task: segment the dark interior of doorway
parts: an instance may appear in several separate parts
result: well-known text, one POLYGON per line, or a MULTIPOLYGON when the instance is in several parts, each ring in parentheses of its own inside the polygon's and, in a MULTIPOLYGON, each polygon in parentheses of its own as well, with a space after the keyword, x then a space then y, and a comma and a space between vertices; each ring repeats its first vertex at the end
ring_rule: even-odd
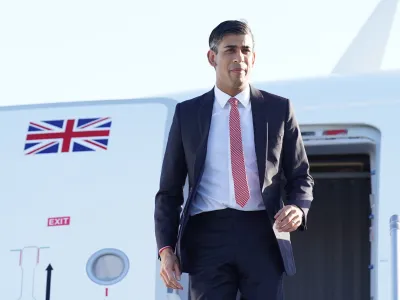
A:
POLYGON ((369 198, 371 191, 369 157, 365 155, 349 155, 347 156, 320 156, 310 157, 311 173, 315 180, 314 199, 308 220, 308 230, 304 232, 295 232, 291 237, 297 268, 296 276, 285 278, 285 300, 363 300, 370 299, 370 246, 369 233, 370 221, 369 217, 371 212, 369 198))

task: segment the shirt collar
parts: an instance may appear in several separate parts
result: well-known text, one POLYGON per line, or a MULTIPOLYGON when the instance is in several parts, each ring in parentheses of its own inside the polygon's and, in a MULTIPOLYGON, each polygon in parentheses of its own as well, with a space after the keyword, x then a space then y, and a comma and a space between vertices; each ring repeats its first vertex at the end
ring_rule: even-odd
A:
MULTIPOLYGON (((214 91, 216 101, 220 104, 221 107, 224 107, 227 103, 231 97, 231 96, 221 91, 216 85, 214 91)), ((249 104, 250 98, 250 89, 248 85, 241 93, 237 94, 234 98, 236 98, 245 108, 249 104)))

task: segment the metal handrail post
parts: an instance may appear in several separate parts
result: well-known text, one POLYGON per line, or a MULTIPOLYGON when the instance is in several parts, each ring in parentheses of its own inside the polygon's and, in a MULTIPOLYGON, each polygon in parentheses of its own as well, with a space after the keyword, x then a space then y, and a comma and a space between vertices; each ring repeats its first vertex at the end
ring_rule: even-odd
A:
POLYGON ((392 300, 400 300, 399 285, 400 287, 400 278, 399 274, 400 268, 399 257, 398 252, 399 254, 399 249, 398 245, 400 234, 400 219, 398 215, 392 215, 390 219, 390 224, 391 246, 391 257, 392 287, 392 300))

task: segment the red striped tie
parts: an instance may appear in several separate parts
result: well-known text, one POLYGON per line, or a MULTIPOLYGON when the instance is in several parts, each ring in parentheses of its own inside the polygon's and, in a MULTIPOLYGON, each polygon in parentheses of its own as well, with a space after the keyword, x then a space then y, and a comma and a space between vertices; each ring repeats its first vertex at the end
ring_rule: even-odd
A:
POLYGON ((228 101, 231 105, 230 117, 229 121, 230 127, 230 140, 231 160, 232 172, 234 184, 234 188, 236 201, 241 207, 245 206, 250 196, 249 191, 245 167, 242 140, 240 122, 240 117, 238 109, 238 99, 232 98, 228 101))

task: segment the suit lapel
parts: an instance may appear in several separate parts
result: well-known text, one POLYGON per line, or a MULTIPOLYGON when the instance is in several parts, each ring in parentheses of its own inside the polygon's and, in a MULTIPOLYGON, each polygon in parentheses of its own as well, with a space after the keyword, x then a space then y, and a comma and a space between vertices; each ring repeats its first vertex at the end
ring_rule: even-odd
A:
POLYGON ((206 155, 209 132, 212 114, 214 99, 214 88, 207 93, 203 95, 199 102, 199 105, 197 119, 197 124, 200 135, 199 143, 197 148, 194 168, 195 176, 196 180, 199 179, 202 168, 203 167, 206 155))
POLYGON ((254 87, 250 86, 251 93, 250 99, 252 108, 252 112, 254 133, 255 149, 257 160, 260 184, 260 188, 262 188, 264 180, 265 174, 266 160, 267 138, 268 133, 267 130, 267 103, 260 91, 254 87))

